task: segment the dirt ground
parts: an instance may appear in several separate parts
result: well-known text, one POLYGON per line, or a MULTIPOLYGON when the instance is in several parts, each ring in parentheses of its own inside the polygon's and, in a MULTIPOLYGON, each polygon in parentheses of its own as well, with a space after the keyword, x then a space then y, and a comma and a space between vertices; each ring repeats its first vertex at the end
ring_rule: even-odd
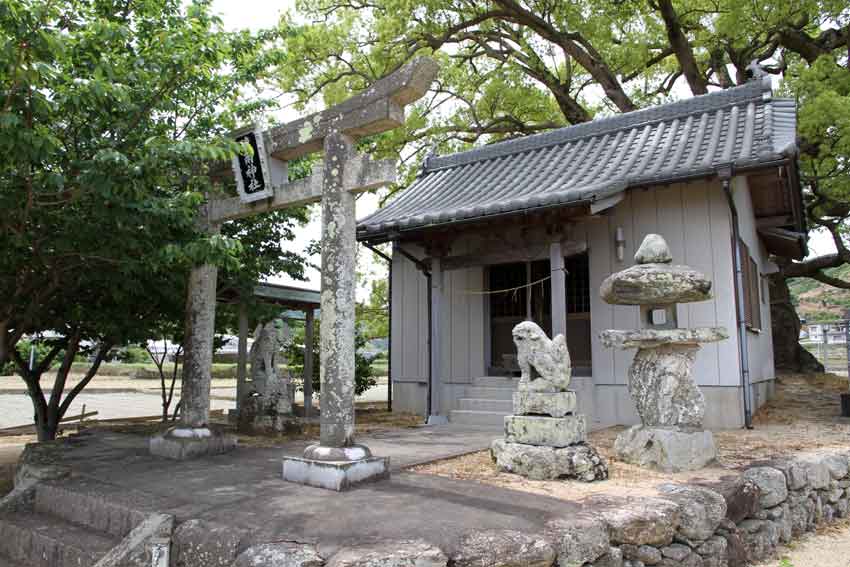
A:
POLYGON ((850 521, 846 520, 821 528, 816 532, 804 535, 803 538, 779 549, 774 559, 760 564, 754 567, 850 567, 850 521))
POLYGON ((613 427, 589 434, 589 441, 606 459, 609 465, 609 481, 590 484, 567 480, 551 481, 532 481, 516 475, 498 472, 487 450, 415 468, 416 472, 439 475, 457 479, 471 480, 571 500, 579 500, 597 494, 616 496, 657 495, 657 485, 670 482, 681 483, 693 480, 716 480, 748 463, 812 449, 850 446, 850 420, 841 419, 839 393, 848 391, 847 378, 831 375, 785 375, 778 378, 776 396, 756 414, 752 430, 733 430, 714 432, 719 454, 718 463, 702 470, 680 473, 663 473, 651 471, 618 461, 613 453, 614 440, 623 427, 613 427))

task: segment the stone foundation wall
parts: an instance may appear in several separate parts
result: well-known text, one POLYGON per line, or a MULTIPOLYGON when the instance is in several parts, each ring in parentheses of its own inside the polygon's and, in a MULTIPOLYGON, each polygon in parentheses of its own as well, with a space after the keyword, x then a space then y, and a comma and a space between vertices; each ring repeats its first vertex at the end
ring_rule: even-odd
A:
POLYGON ((686 485, 666 485, 662 487, 663 496, 639 499, 617 506, 605 506, 577 520, 558 521, 548 527, 558 553, 557 567, 740 567, 770 557, 779 545, 787 543, 820 525, 847 517, 850 500, 850 451, 805 454, 753 467, 717 482, 686 485))
POLYGON ((474 526, 449 549, 441 549, 421 539, 376 542, 338 549, 325 556, 318 545, 291 541, 246 545, 249 536, 231 528, 214 529, 195 521, 185 522, 174 532, 171 567, 269 567, 283 565, 290 567, 489 567, 742 567, 772 555, 778 546, 837 519, 847 517, 850 506, 850 450, 805 454, 751 467, 716 482, 661 486, 661 497, 636 497, 626 501, 592 496, 582 512, 549 521, 541 530, 531 533, 509 530, 476 530, 474 526))

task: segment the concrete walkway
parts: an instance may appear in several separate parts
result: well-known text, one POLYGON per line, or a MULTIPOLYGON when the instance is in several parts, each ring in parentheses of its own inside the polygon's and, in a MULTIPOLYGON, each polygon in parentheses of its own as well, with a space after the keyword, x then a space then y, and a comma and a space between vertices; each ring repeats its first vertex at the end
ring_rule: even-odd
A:
POLYGON ((239 448, 230 454, 178 463, 148 455, 145 438, 130 435, 101 433, 85 437, 62 450, 61 459, 82 475, 72 482, 97 484, 91 489, 127 504, 175 514, 179 522, 195 518, 248 530, 251 542, 294 540, 317 543, 322 553, 331 553, 341 546, 378 540, 422 538, 447 550, 455 549, 460 536, 470 531, 491 528, 535 531, 551 518, 575 513, 577 505, 548 497, 517 492, 483 484, 409 472, 403 469, 413 464, 482 449, 494 438, 493 430, 447 426, 392 431, 362 439, 377 455, 390 456, 393 470, 392 479, 363 486, 342 494, 281 481, 281 455, 301 453, 305 443, 294 443, 271 449, 239 448))

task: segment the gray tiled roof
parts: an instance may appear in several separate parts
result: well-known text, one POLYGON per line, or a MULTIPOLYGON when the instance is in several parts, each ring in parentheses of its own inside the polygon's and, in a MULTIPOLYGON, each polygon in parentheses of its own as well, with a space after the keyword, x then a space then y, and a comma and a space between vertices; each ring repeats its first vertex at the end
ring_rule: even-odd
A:
POLYGON ((632 186, 666 182, 714 174, 718 166, 733 163, 738 167, 756 166, 795 156, 796 106, 794 100, 771 97, 769 78, 745 85, 643 110, 632 112, 450 155, 429 158, 419 177, 386 206, 358 222, 358 238, 367 238, 395 230, 406 230, 550 206, 594 202, 617 194, 632 186))

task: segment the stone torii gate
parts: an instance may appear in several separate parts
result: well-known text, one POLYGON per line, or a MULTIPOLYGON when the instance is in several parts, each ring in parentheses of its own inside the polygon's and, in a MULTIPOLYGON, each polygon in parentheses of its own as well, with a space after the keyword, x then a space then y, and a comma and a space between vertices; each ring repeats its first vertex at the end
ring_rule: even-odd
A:
MULTIPOLYGON (((320 348, 322 396, 320 444, 309 447, 303 459, 284 459, 284 477, 289 480, 340 490, 357 481, 388 474, 388 460, 372 457, 366 447, 354 445, 355 293, 355 193, 395 182, 395 160, 374 161, 355 153, 356 139, 394 129, 404 123, 404 107, 424 96, 439 70, 435 61, 420 56, 393 73, 375 82, 369 89, 337 105, 291 123, 256 132, 247 141, 255 148, 255 159, 240 157, 241 170, 235 171, 241 196, 208 202, 202 213, 202 221, 209 232, 216 233, 224 222, 261 213, 322 201, 321 324, 320 348), (305 179, 288 183, 285 162, 323 149, 324 163, 305 179)), ((184 458, 226 451, 236 444, 232 437, 208 427, 217 273, 215 265, 203 264, 191 269, 187 302, 186 343, 180 425, 150 440, 151 453, 174 458, 184 458)))

